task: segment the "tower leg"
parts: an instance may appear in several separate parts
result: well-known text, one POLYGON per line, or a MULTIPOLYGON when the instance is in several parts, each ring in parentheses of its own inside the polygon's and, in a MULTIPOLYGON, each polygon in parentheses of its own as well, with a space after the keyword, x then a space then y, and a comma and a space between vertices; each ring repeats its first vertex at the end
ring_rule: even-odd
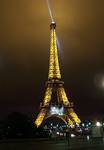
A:
POLYGON ((43 109, 41 109, 40 113, 38 115, 37 119, 35 121, 36 126, 39 127, 43 121, 46 115, 47 111, 44 107, 43 109))
POLYGON ((75 123, 80 124, 81 122, 77 115, 71 107, 70 109, 68 109, 69 114, 74 121, 75 123))
POLYGON ((47 111, 47 106, 48 108, 50 103, 52 92, 52 88, 51 87, 47 87, 45 94, 45 95, 42 108, 35 122, 36 126, 39 127, 43 121, 46 115, 47 111))

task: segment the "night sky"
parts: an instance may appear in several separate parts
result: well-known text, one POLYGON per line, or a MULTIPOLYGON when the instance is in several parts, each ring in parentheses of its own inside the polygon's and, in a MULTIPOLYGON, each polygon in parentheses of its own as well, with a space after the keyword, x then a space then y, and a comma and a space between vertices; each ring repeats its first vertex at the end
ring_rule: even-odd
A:
MULTIPOLYGON (((36 113, 39 109, 39 104, 42 100, 44 95, 44 91, 45 83, 47 80, 49 56, 50 38, 50 30, 49 26, 51 21, 50 18, 45 0, 1 0, 0 3, 0 116, 1 118, 7 115, 12 112, 16 111, 28 114, 36 113)), ((71 97, 75 105, 75 109, 77 113, 80 117, 104 114, 104 0, 51 0, 51 6, 53 13, 55 19, 57 24, 57 34, 61 44, 60 57, 62 69, 62 77, 65 83, 65 87, 67 95, 71 95, 71 97)))

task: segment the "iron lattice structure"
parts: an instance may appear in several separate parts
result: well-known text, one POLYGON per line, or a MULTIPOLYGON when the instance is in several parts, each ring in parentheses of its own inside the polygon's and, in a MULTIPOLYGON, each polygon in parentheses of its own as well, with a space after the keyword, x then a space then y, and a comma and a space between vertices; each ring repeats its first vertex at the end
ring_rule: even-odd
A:
POLYGON ((70 127, 75 127, 76 124, 80 124, 81 121, 80 120, 75 112, 74 113, 73 107, 73 103, 69 101, 71 101, 71 99, 68 100, 64 87, 64 83, 61 79, 61 76, 59 64, 58 50, 56 36, 56 30, 55 32, 56 27, 56 23, 54 22, 52 22, 50 26, 51 34, 50 52, 49 66, 48 81, 46 83, 46 89, 44 99, 40 107, 40 112, 37 117, 35 121, 36 126, 39 127, 45 119, 49 117, 50 116, 54 115, 61 118, 66 124, 72 126, 70 127), (50 110, 52 106, 60 108, 64 107, 64 113, 62 114, 51 114, 50 110))

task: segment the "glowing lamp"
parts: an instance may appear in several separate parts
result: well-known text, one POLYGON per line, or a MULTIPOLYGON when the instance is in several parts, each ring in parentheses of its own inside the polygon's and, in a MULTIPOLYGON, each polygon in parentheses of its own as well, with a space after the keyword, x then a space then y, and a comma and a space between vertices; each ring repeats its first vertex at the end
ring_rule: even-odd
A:
POLYGON ((100 122, 96 122, 96 126, 99 127, 101 127, 101 123, 100 122))

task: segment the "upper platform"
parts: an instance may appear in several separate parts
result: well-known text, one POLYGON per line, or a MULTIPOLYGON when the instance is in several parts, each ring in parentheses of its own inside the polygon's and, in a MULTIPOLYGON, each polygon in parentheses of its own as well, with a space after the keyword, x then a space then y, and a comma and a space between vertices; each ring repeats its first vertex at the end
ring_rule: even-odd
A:
POLYGON ((52 21, 54 22, 51 22, 50 27, 50 29, 55 29, 56 27, 56 22, 52 21))

